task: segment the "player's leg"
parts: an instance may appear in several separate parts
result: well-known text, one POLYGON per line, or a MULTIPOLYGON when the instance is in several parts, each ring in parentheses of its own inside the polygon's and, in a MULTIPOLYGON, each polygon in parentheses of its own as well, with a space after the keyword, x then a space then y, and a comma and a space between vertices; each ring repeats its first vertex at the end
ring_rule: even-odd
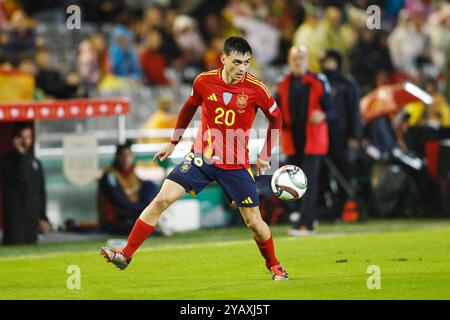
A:
POLYGON ((259 198, 255 181, 251 170, 239 169, 241 170, 223 170, 216 175, 218 183, 222 186, 229 199, 235 202, 239 208, 241 214, 247 227, 253 231, 253 236, 260 251, 265 260, 266 267, 273 272, 273 268, 278 274, 273 278, 277 280, 287 279, 287 274, 283 268, 283 272, 277 270, 281 267, 276 257, 272 238, 270 230, 266 222, 262 219, 259 207, 259 198))
POLYGON ((185 188, 172 180, 166 179, 157 195, 143 211, 137 220, 128 238, 127 244, 122 251, 127 258, 131 258, 132 256, 141 245, 148 238, 155 228, 162 214, 171 204, 184 195, 185 191, 185 188))
POLYGON ((185 188, 176 182, 166 178, 159 192, 155 198, 151 202, 143 211, 139 217, 139 219, 146 223, 150 225, 156 226, 162 213, 174 202, 185 194, 185 188))
POLYGON ((162 213, 175 201, 188 192, 197 194, 213 180, 198 167, 192 163, 194 158, 194 153, 189 153, 185 158, 183 162, 179 164, 173 169, 164 182, 160 191, 150 204, 145 208, 136 222, 128 238, 127 244, 123 250, 119 250, 107 248, 102 248, 101 252, 109 262, 112 262, 121 269, 125 269, 128 265, 134 253, 150 235, 153 231, 162 213))
POLYGON ((259 207, 239 207, 240 212, 247 227, 253 231, 253 237, 259 249, 262 256, 264 257, 266 266, 271 272, 274 280, 288 280, 288 274, 280 264, 276 256, 271 232, 266 222, 262 219, 259 207))
POLYGON ((143 243, 152 233, 156 226, 162 213, 175 201, 185 194, 185 188, 176 182, 166 179, 163 184, 159 193, 147 207, 143 211, 135 223, 129 235, 126 246, 121 250, 105 247, 101 248, 100 252, 108 262, 111 262, 121 270, 125 269, 131 261, 133 255, 143 243))
POLYGON ((239 210, 246 226, 253 231, 253 238, 260 248, 262 254, 266 261, 266 266, 268 268, 279 263, 275 256, 273 247, 273 243, 271 240, 271 232, 268 226, 261 216, 260 212, 259 207, 239 207, 239 210), (265 244, 270 245, 265 247, 265 244))

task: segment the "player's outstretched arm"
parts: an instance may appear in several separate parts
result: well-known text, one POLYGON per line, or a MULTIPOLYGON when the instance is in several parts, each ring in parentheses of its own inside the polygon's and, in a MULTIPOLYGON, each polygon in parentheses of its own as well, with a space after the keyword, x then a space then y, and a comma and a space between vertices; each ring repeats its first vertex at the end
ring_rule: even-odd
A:
POLYGON ((171 142, 166 145, 159 151, 155 154, 152 160, 153 161, 158 157, 162 161, 169 157, 173 152, 177 143, 180 141, 183 135, 185 130, 191 121, 195 114, 198 107, 198 105, 195 105, 189 98, 183 106, 180 111, 174 131, 172 135, 171 142))
POLYGON ((160 161, 163 161, 169 157, 173 152, 175 148, 175 145, 171 143, 166 144, 161 150, 156 153, 153 158, 152 161, 155 161, 156 158, 159 157, 160 161))

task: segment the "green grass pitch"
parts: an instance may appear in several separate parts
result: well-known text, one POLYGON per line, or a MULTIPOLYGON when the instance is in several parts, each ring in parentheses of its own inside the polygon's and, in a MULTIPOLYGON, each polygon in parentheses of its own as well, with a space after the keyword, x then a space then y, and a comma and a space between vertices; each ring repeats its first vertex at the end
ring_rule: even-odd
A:
POLYGON ((34 246, 0 247, 0 299, 184 299, 188 300, 207 299, 262 299, 266 300, 307 299, 450 299, 450 220, 375 220, 362 224, 347 225, 339 224, 321 225, 319 234, 301 238, 295 238, 287 235, 287 226, 272 227, 278 257, 289 273, 291 280, 276 282, 271 280, 270 274, 264 269, 263 261, 251 237, 251 232, 244 228, 205 230, 179 234, 169 238, 151 237, 137 253, 128 269, 123 272, 106 263, 97 251, 104 241, 56 244, 42 244, 34 246), (81 289, 67 289, 67 280, 71 275, 66 272, 69 265, 79 266, 81 289), (371 274, 366 272, 370 265, 379 266, 381 274, 379 289, 368 289, 367 281, 371 274))

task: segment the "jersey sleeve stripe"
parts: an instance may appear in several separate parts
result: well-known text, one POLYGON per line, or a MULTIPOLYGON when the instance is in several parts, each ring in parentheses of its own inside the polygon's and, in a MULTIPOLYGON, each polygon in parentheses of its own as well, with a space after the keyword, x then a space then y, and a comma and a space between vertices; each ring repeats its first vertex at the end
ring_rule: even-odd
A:
POLYGON ((270 91, 266 85, 265 86, 264 82, 259 79, 255 77, 250 74, 249 75, 249 79, 250 79, 260 84, 264 87, 267 92, 271 92, 270 91))
POLYGON ((198 79, 203 76, 217 75, 218 74, 218 70, 211 70, 213 71, 209 71, 201 73, 196 77, 194 81, 198 79))
POLYGON ((270 107, 269 112, 272 113, 276 110, 277 106, 277 104, 275 101, 274 104, 270 107))
POLYGON ((263 81, 250 74, 249 75, 248 74, 249 78, 259 83, 266 88, 267 91, 268 89, 266 85, 265 85, 263 81))
POLYGON ((271 96, 269 92, 262 84, 249 79, 247 79, 248 81, 257 85, 262 88, 265 92, 267 94, 268 98, 271 98, 271 96))

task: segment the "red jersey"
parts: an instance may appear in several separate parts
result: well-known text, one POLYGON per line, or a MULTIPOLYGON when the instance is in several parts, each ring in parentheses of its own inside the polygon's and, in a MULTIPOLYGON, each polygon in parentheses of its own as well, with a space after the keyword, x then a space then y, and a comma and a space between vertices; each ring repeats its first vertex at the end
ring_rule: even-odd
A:
POLYGON ((224 82, 221 76, 221 69, 201 73, 194 81, 191 95, 188 101, 192 106, 202 106, 201 124, 193 145, 194 153, 203 153, 205 158, 219 167, 228 170, 249 168, 248 142, 253 122, 259 107, 268 119, 276 118, 280 112, 274 99, 262 81, 247 72, 240 82, 229 84, 224 82))

